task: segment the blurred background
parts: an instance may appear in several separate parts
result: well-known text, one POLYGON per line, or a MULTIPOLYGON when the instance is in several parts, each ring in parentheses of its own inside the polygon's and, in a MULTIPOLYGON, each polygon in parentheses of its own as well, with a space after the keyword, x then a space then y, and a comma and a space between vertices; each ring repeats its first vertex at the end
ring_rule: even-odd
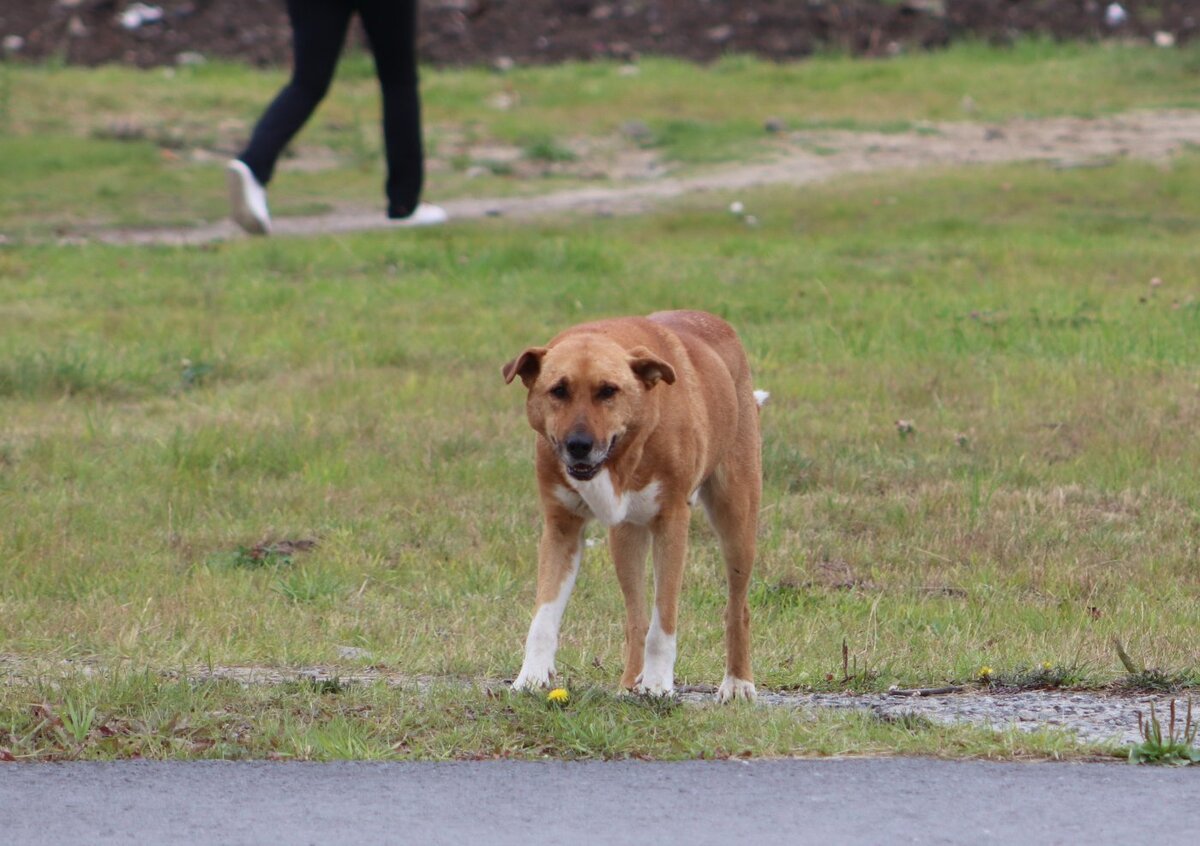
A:
MULTIPOLYGON (((1181 44, 1194 37, 1200 18, 1200 4, 1192 0, 1128 0, 1119 4, 1085 0, 687 0, 421 0, 419 48, 423 61, 437 66, 502 62, 539 63, 598 58, 630 59, 640 55, 666 55, 706 61, 733 51, 777 59, 793 59, 832 49, 866 55, 884 55, 943 46, 963 37, 1005 44, 1028 34, 1058 39, 1155 38, 1181 44)), ((200 61, 205 57, 235 58, 261 65, 287 63, 289 32, 280 0, 178 0, 149 4, 110 0, 0 0, 0 29, 6 53, 36 59, 52 57, 73 64, 120 62, 146 67, 200 61)))

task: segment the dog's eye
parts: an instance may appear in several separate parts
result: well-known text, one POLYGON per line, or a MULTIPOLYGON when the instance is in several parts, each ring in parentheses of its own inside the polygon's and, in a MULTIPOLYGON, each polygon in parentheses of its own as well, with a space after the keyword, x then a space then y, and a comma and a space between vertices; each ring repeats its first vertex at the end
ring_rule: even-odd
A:
POLYGON ((568 391, 566 385, 560 382, 554 386, 549 390, 549 394, 553 397, 560 400, 568 398, 568 391))
POLYGON ((604 400, 610 399, 618 392, 618 388, 612 385, 603 385, 597 390, 596 395, 597 399, 604 400))

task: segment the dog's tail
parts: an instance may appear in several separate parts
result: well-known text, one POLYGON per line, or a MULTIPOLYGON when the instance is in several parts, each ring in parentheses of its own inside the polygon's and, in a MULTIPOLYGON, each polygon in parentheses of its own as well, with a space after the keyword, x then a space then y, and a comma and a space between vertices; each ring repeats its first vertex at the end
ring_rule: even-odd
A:
POLYGON ((763 407, 769 399, 770 395, 768 391, 756 389, 752 392, 759 410, 763 407))

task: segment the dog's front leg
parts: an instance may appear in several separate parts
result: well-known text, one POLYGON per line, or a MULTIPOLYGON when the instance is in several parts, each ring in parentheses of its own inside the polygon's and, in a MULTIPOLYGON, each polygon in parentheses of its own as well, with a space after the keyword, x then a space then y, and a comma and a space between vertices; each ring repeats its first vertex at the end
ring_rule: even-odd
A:
POLYGON ((555 673, 555 657, 561 620, 575 582, 582 555, 584 519, 553 506, 546 514, 543 532, 539 547, 539 559, 536 610, 527 636, 523 663, 519 674, 513 685, 514 689, 525 690, 548 686, 555 673))
POLYGON ((624 523, 611 528, 609 534, 610 549, 626 606, 625 649, 624 669, 620 684, 623 689, 634 689, 642 673, 648 623, 645 602, 645 561, 651 542, 651 532, 646 526, 624 523))
POLYGON ((654 528, 653 551, 655 591, 653 612, 646 639, 642 674, 636 687, 636 691, 654 695, 670 695, 674 689, 674 668, 676 653, 677 612, 686 555, 690 510, 685 502, 660 513, 654 528))

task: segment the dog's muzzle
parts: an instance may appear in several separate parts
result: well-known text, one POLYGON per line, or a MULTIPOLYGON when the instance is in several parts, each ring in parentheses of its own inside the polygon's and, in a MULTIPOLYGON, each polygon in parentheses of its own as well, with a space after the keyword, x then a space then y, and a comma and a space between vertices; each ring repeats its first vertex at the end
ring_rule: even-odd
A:
POLYGON ((615 435, 607 445, 598 445, 590 435, 579 433, 571 433, 558 447, 558 451, 567 473, 571 478, 581 481, 590 480, 597 475, 611 452, 616 440, 615 435))

